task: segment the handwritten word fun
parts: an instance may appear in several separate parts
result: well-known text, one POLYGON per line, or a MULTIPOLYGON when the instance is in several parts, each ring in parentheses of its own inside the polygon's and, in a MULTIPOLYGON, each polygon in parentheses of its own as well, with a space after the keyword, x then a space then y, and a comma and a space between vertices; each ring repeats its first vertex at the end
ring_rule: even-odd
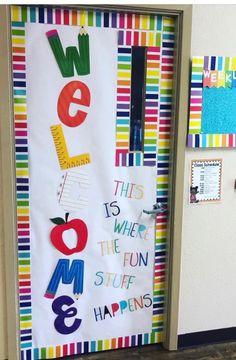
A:
POLYGON ((124 258, 123 265, 124 267, 129 266, 134 267, 139 266, 139 267, 143 265, 146 266, 148 265, 148 253, 147 251, 145 255, 141 254, 143 253, 139 253, 135 252, 136 253, 125 252, 124 254, 124 258))

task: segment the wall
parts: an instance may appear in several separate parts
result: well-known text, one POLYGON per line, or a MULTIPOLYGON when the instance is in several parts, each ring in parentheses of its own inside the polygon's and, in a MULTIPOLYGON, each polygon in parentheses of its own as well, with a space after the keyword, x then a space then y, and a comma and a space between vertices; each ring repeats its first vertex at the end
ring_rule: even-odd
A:
MULTIPOLYGON (((236 177, 236 149, 214 149, 196 150, 186 149, 184 205, 182 248, 179 326, 179 334, 224 328, 236 326, 236 214, 236 192, 234 188, 234 181, 236 177), (203 158, 223 158, 223 199, 221 204, 188 205, 189 189, 189 168, 191 159, 200 159, 203 158)), ((236 5, 193 5, 192 39, 192 55, 212 55, 235 56, 236 52, 235 24, 236 18, 236 5)))
POLYGON ((5 280, 5 273, 4 252, 4 235, 2 226, 3 212, 3 208, 2 203, 3 205, 2 197, 1 188, 2 190, 1 167, 1 157, 0 160, 0 359, 6 359, 7 357, 6 335, 6 329, 7 325, 6 318, 6 301, 5 280))

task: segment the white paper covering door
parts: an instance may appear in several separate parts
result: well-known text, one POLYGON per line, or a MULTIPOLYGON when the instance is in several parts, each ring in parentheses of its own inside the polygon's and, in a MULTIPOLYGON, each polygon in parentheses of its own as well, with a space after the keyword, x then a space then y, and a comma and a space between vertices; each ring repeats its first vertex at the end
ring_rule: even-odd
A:
MULTIPOLYGON (((117 30, 109 29, 89 28, 90 52, 90 74, 84 76, 62 77, 45 34, 52 29, 52 25, 38 24, 26 24, 26 33, 27 102, 28 108, 30 171, 30 204, 32 251, 32 304, 33 326, 33 347, 37 348, 104 339, 123 337, 152 332, 155 217, 144 214, 142 209, 150 209, 155 202, 156 194, 156 167, 115 167, 115 129, 116 107, 117 57, 117 30), (69 110, 71 117, 80 109, 87 113, 86 119, 79 126, 69 127, 63 124, 58 117, 57 102, 62 89, 71 81, 76 79, 84 83, 89 89, 91 97, 89 106, 72 104, 69 110), (89 154, 90 162, 82 166, 78 166, 61 170, 50 126, 61 125, 69 156, 73 157, 79 154, 89 154)), ((53 29, 57 31, 64 46, 76 43, 80 28, 54 25, 53 29)), ((79 90, 75 96, 81 97, 79 90)))
POLYGON ((154 209, 165 209, 168 201, 169 168, 171 132, 174 59, 175 19, 164 15, 68 8, 36 6, 11 6, 12 54, 16 176, 19 316, 21 360, 36 360, 56 358, 99 351, 152 344, 163 341, 164 331, 166 255, 168 229, 168 212, 148 215, 154 209))

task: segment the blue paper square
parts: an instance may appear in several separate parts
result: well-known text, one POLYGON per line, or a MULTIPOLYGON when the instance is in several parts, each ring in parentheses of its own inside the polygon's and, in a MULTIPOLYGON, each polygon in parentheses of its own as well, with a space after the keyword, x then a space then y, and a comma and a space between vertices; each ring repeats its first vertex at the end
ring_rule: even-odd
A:
POLYGON ((236 88, 225 88, 221 87, 219 88, 203 88, 202 111, 202 118, 201 133, 206 134, 236 134, 236 88))

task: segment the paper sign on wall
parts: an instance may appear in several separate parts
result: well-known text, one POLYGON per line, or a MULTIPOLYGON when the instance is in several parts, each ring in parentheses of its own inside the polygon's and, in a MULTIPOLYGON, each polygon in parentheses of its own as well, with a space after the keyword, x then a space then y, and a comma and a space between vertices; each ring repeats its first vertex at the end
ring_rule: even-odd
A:
POLYGON ((212 159, 210 160, 206 159, 203 160, 192 160, 191 165, 191 174, 190 197, 190 203, 213 202, 221 200, 221 189, 222 167, 222 159, 212 159))

